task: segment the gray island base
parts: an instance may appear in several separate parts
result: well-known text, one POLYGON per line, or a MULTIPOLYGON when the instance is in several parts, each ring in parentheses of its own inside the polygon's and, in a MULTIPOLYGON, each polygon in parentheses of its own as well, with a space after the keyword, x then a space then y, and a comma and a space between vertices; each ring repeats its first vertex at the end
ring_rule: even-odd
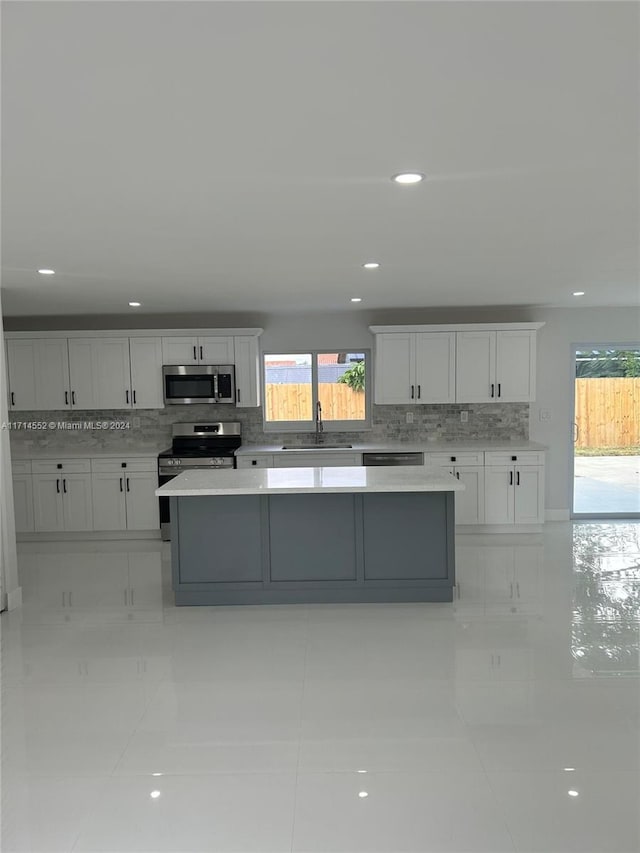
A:
POLYGON ((218 605, 344 602, 452 602, 455 579, 454 534, 454 494, 461 486, 453 477, 424 469, 392 475, 392 469, 312 468, 269 471, 228 471, 184 473, 157 491, 171 498, 171 546, 173 585, 176 605, 218 605), (352 484, 354 470, 361 472, 352 484))

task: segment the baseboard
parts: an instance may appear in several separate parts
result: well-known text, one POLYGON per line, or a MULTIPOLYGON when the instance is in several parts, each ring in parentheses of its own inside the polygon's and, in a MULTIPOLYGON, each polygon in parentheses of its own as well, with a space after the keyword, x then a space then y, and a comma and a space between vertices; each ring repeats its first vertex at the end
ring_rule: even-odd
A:
POLYGON ((124 540, 160 540, 160 530, 155 529, 147 531, 88 531, 66 532, 25 532, 17 534, 16 538, 17 542, 68 541, 124 540))
POLYGON ((546 509, 545 514, 545 521, 566 521, 570 520, 570 511, 567 507, 567 509, 546 509))

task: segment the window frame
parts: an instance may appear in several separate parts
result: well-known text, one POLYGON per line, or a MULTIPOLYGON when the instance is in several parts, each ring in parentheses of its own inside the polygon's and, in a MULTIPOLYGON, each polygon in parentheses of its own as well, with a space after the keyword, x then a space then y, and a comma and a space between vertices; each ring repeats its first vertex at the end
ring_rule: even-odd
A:
POLYGON ((266 417, 267 412, 266 399, 266 356, 283 355, 283 350, 266 350, 261 353, 261 389, 263 404, 263 429, 265 433, 315 433, 315 412, 318 399, 318 355, 333 352, 362 352, 365 357, 365 420, 353 420, 327 421, 323 419, 323 432, 358 432, 372 430, 371 418, 372 410, 371 394, 373 389, 372 374, 372 352, 370 348, 357 347, 346 348, 328 347, 326 348, 286 349, 286 353, 292 355, 311 355, 312 420, 308 421, 268 421, 266 417))

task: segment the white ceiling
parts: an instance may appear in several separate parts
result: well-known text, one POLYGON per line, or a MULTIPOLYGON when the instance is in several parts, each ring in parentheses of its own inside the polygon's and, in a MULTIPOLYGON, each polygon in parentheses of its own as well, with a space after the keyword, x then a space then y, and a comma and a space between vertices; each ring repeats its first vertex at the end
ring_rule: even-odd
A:
POLYGON ((392 307, 577 304, 572 291, 585 290, 580 305, 634 305, 638 299, 638 11, 636 3, 175 2, 115 3, 4 2, 3 7, 2 113, 3 129, 3 308, 7 315, 122 313, 131 299, 143 301, 143 312, 360 310, 392 307), (389 175, 403 169, 423 170, 430 180, 408 189, 390 183, 389 175), (376 259, 383 268, 367 273, 359 264, 376 259), (37 268, 54 267, 56 276, 38 276, 37 268))

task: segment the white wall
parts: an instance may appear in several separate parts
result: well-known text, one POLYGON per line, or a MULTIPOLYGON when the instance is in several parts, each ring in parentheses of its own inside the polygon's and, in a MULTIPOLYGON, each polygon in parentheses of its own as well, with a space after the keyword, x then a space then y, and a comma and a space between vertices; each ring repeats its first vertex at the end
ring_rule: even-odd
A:
MULTIPOLYGON (((16 548, 15 525, 9 437, 9 430, 0 428, 0 578, 2 586, 2 607, 6 601, 9 609, 13 609, 21 604, 21 589, 19 585, 16 548)), ((8 422, 5 352, 4 335, 2 325, 2 310, 0 301, 0 425, 8 422)))

